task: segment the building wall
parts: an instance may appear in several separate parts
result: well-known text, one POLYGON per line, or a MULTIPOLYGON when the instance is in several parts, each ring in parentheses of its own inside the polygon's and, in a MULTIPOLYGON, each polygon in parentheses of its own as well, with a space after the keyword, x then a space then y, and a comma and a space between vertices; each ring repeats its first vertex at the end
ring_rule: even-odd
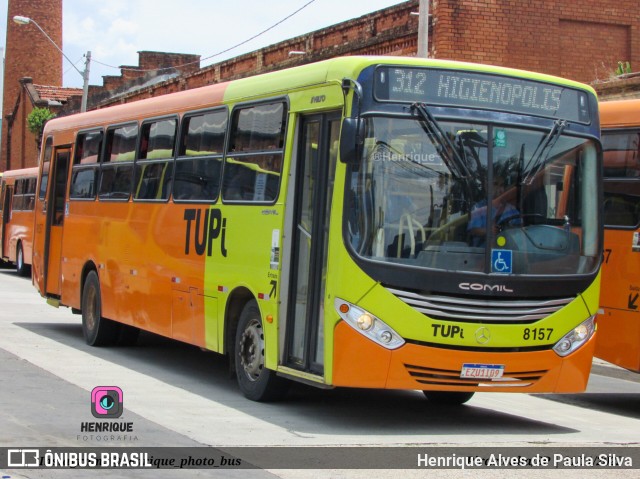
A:
POLYGON ((582 0, 578 2, 555 0, 433 0, 434 20, 434 43, 432 54, 437 57, 493 64, 530 70, 557 75, 588 83, 598 80, 607 80, 613 76, 618 61, 629 61, 635 68, 640 68, 640 18, 637 0, 582 0))
MULTIPOLYGON (((603 88, 613 78, 618 61, 630 61, 633 70, 640 70, 640 16, 637 9, 637 0, 584 0, 573 2, 558 0, 431 0, 430 13, 429 53, 431 57, 483 63, 524 69, 558 75, 595 85, 602 97, 623 90, 626 96, 633 95, 625 87, 603 88)), ((418 11, 419 0, 409 0, 383 10, 297 37, 200 69, 196 63, 198 56, 157 52, 139 52, 139 66, 123 67, 120 76, 104 77, 104 87, 90 86, 89 108, 100 108, 281 69, 343 55, 389 55, 414 56, 417 51, 418 16, 411 14, 418 11), (182 69, 179 76, 144 87, 151 69, 178 66, 193 61, 193 65, 182 69), (290 55, 290 51, 303 51, 305 55, 290 55)), ((4 115, 14 115, 9 155, 11 168, 30 166, 36 162, 33 137, 26 129, 26 118, 31 108, 25 96, 19 104, 20 78, 31 75, 38 84, 62 85, 62 57, 33 25, 18 26, 9 19, 18 14, 34 18, 62 47, 62 0, 9 0, 4 115)), ((6 168, 7 131, 10 121, 3 120, 1 170, 6 168)), ((73 97, 58 114, 67 114, 79 111, 80 97, 73 97)))
MULTIPOLYGON (((582 82, 606 81, 613 78, 618 61, 629 61, 634 69, 640 69, 640 16, 637 9, 637 0, 584 0, 577 2, 554 0, 431 0, 429 50, 431 57, 506 66, 562 76, 582 82)), ((109 99, 99 103, 102 107, 266 72, 341 55, 397 55, 414 56, 417 51, 418 17, 410 13, 418 11, 418 0, 409 0, 392 7, 267 47, 202 69, 194 73, 135 92, 109 99), (288 55, 293 50, 307 52, 303 55, 288 55)))
POLYGON ((36 165, 33 160, 37 154, 33 136, 28 131, 25 135, 26 117, 31 111, 30 105, 25 105, 20 79, 24 77, 34 77, 38 83, 58 86, 62 86, 62 57, 53 44, 33 24, 19 25, 13 22, 12 18, 17 15, 26 16, 36 21, 58 46, 62 48, 62 0, 8 0, 8 10, 4 78, 3 111, 2 133, 0 161, 0 171, 36 165))

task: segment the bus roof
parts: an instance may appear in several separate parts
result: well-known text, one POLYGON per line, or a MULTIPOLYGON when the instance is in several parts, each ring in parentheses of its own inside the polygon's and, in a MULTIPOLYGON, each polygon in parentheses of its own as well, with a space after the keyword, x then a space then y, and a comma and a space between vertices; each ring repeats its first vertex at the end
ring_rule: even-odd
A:
POLYGON ((2 173, 3 178, 18 177, 37 177, 38 173, 38 167, 31 167, 27 168, 12 170, 7 170, 2 173))
POLYGON ((599 106, 601 123, 601 128, 610 128, 619 127, 640 126, 640 99, 628 99, 626 100, 600 102, 599 106))
POLYGON ((203 109, 235 100, 277 95, 298 88, 330 82, 341 82, 343 78, 356 78, 366 66, 378 64, 393 64, 484 72, 500 75, 523 77, 544 82, 555 83, 595 93, 593 89, 587 85, 558 77, 521 70, 478 64, 443 60, 408 57, 375 56, 340 57, 287 69, 192 89, 105 108, 54 119, 46 123, 44 135, 63 130, 88 128, 117 121, 122 122, 130 121, 140 118, 149 118, 181 111, 203 109))

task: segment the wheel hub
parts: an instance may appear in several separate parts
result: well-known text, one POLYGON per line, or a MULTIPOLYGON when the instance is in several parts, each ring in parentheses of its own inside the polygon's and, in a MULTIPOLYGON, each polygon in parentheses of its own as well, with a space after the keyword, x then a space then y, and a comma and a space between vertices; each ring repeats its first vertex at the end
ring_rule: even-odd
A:
POLYGON ((264 365, 264 338, 261 325, 259 321, 254 319, 250 321, 242 333, 239 346, 239 353, 240 362, 247 377, 252 381, 257 381, 264 365))

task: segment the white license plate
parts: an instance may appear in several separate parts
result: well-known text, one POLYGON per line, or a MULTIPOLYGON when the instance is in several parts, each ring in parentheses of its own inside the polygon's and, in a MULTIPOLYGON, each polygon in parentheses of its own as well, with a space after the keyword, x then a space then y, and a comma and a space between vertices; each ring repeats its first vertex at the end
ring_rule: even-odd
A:
POLYGON ((460 376, 462 378, 489 379, 502 378, 504 371, 504 365, 484 364, 463 364, 460 376))

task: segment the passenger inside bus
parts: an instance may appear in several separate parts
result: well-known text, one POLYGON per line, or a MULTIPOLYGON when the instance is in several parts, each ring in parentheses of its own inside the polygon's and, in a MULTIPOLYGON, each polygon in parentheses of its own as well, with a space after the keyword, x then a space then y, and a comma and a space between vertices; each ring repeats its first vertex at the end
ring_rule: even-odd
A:
MULTIPOLYGON (((494 234, 498 233, 500 227, 505 223, 516 225, 521 223, 520 214, 513 204, 509 201, 509 195, 505 191, 504 179, 501 177, 494 177, 493 190, 494 200, 492 206, 492 216, 491 227, 494 234)), ((467 228, 469 234, 471 238, 471 246, 484 246, 486 242, 486 237, 488 232, 487 219, 487 203, 484 199, 474 205, 467 228)))

